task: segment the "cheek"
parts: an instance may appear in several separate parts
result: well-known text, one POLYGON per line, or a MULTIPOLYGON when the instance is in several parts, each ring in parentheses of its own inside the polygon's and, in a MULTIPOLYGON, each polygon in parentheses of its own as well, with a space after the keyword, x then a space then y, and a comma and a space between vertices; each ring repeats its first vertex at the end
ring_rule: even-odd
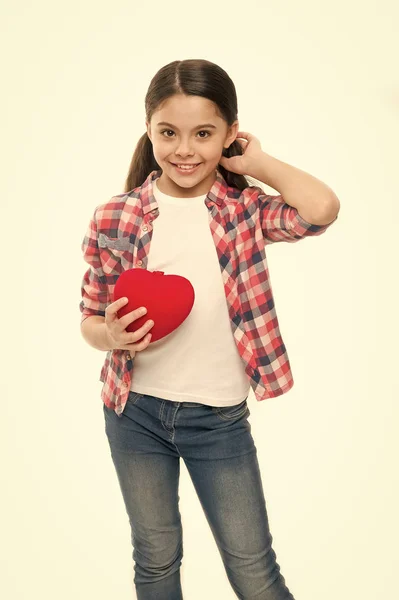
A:
POLYGON ((167 160, 167 158, 170 153, 163 148, 158 145, 153 145, 153 153, 156 160, 159 163, 163 161, 167 160))
POLYGON ((169 145, 166 145, 161 143, 159 144, 153 148, 154 152, 154 155, 158 156, 160 160, 163 160, 168 161, 171 156, 173 156, 174 152, 173 148, 169 145))
POLYGON ((218 161, 222 153, 223 149, 223 144, 218 142, 216 142, 212 144, 209 144, 209 148, 207 150, 207 154, 210 158, 210 160, 214 160, 218 161))

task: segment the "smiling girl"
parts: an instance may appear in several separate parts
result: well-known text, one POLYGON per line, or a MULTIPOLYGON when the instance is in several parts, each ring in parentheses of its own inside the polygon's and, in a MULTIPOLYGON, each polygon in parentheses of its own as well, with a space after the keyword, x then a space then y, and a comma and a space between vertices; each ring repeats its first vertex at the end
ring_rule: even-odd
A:
POLYGON ((294 242, 324 233, 337 217, 340 202, 330 188, 318 179, 263 152, 258 138, 239 129, 236 88, 225 70, 207 60, 188 60, 169 63, 153 77, 145 99, 146 131, 138 142, 129 169, 124 192, 96 208, 81 247, 89 267, 82 281, 82 335, 91 346, 108 352, 100 375, 106 434, 130 524, 135 574, 134 579, 138 600, 182 600, 180 570, 183 552, 179 492, 180 458, 184 460, 218 548, 230 585, 239 599, 294 600, 276 561, 254 439, 251 433, 247 400, 251 387, 257 402, 284 394, 294 386, 291 367, 279 327, 269 275, 265 248, 274 242, 294 242), (125 328, 139 316, 138 310, 117 318, 124 300, 111 301, 116 281, 125 268, 160 269, 189 278, 195 290, 195 304, 188 318, 170 335, 150 344, 150 321, 131 334, 125 328), (248 176, 267 183, 279 191, 278 195, 268 195, 259 187, 249 184, 248 176))

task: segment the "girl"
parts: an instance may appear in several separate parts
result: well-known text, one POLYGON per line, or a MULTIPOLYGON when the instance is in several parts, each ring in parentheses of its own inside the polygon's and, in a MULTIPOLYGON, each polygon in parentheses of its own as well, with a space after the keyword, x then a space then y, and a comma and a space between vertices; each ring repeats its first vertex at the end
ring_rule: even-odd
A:
POLYGON ((255 136, 238 130, 236 90, 225 70, 207 60, 184 60, 165 65, 152 79, 145 101, 147 131, 139 141, 132 158, 124 192, 96 208, 81 247, 89 266, 82 283, 82 335, 91 346, 108 352, 100 376, 106 433, 131 528, 136 591, 138 600, 180 600, 182 596, 180 573, 183 551, 178 488, 181 456, 186 465, 217 544, 231 587, 239 599, 294 600, 280 571, 273 548, 255 443, 252 437, 247 399, 251 386, 257 401, 281 395, 294 386, 290 365, 279 329, 266 260, 265 245, 280 241, 293 242, 323 233, 336 218, 336 198, 323 183, 296 169, 297 186, 318 182, 318 201, 301 206, 301 214, 285 197, 266 195, 260 187, 249 185, 244 173, 262 181, 272 172, 273 158, 263 153, 255 136), (150 344, 151 320, 132 334, 125 331, 129 324, 146 313, 136 310, 118 319, 117 313, 126 302, 122 299, 111 302, 114 285, 122 271, 129 268, 160 269, 187 277, 195 289, 195 302, 189 317, 171 334, 150 344))

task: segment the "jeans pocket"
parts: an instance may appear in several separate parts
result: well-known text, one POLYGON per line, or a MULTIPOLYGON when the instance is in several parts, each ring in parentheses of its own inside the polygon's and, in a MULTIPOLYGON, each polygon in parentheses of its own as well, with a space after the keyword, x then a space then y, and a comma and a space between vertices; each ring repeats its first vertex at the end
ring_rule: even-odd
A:
POLYGON ((130 391, 128 395, 127 402, 131 404, 137 404, 138 400, 146 394, 144 394, 132 391, 130 391))
POLYGON ((248 397, 243 401, 237 405, 233 405, 221 407, 217 406, 212 408, 215 414, 222 420, 230 420, 237 419, 244 415, 247 411, 249 414, 249 409, 247 403, 247 399, 248 397))

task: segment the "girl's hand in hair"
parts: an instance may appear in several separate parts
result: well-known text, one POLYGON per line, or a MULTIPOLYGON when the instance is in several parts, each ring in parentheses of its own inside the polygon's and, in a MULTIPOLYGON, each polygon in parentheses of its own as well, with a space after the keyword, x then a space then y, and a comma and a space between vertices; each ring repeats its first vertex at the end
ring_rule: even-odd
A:
POLYGON ((230 157, 220 157, 219 164, 227 170, 242 175, 251 175, 251 172, 255 172, 259 171, 259 167, 265 154, 262 150, 260 141, 257 137, 248 132, 238 131, 236 139, 242 147, 243 154, 230 157))

